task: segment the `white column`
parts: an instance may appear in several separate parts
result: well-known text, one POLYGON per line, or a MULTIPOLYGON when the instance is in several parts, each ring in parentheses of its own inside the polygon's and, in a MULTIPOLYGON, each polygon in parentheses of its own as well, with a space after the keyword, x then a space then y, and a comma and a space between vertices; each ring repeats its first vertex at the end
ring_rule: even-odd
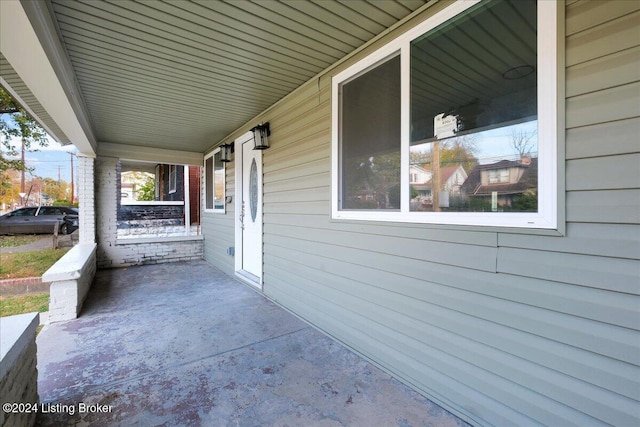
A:
POLYGON ((184 218, 185 226, 185 235, 190 236, 190 225, 191 227, 190 218, 190 194, 189 169, 189 165, 183 165, 183 171, 184 177, 183 181, 184 185, 184 212, 185 220, 184 218))
POLYGON ((94 173, 95 169, 94 165, 95 159, 91 157, 84 156, 78 153, 78 168, 77 189, 79 205, 79 243, 95 243, 96 239, 96 234, 95 193, 95 180, 94 173))

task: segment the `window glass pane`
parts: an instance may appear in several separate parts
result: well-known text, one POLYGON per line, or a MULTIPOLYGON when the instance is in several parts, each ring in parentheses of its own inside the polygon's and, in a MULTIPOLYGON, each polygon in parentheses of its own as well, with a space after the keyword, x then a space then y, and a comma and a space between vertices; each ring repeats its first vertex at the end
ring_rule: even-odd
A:
POLYGON ((411 42, 411 89, 410 208, 415 211, 510 211, 537 212, 537 54, 536 1, 530 0, 513 2, 497 0, 479 5, 411 42))
POLYGON ((221 160, 221 153, 219 152, 214 155, 214 197, 214 209, 224 209, 224 188, 225 184, 224 177, 224 164, 221 160))
POLYGON ((177 166, 175 165, 169 165, 169 192, 171 193, 177 191, 177 166))
POLYGON ((348 82, 341 85, 341 209, 400 209, 400 57, 396 56, 348 82))
POLYGON ((37 208, 26 208, 24 209, 20 209, 12 213, 13 216, 34 216, 36 212, 37 208))
POLYGON ((213 209, 214 204, 213 189, 214 188, 213 181, 213 157, 210 157, 205 160, 205 187, 206 191, 205 198, 205 209, 213 209))

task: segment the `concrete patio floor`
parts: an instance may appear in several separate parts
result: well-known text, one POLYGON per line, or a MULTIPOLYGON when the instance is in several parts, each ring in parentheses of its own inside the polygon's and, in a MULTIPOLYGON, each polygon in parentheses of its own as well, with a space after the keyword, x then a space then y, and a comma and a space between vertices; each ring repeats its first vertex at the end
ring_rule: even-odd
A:
POLYGON ((99 271, 79 319, 46 326, 37 338, 38 351, 39 391, 41 401, 50 412, 37 414, 39 426, 400 426, 461 426, 466 424, 357 355, 242 284, 202 261, 166 264, 99 271), (79 413, 81 403, 87 406, 94 411, 79 413))

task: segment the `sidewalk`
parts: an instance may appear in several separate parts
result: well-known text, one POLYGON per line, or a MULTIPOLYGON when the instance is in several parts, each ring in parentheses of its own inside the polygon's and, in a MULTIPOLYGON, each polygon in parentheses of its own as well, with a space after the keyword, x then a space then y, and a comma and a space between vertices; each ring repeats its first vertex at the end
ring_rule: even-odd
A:
POLYGON ((16 253, 21 252, 34 251, 53 248, 53 235, 44 235, 43 237, 36 241, 27 245, 7 247, 0 247, 0 254, 9 253, 16 253))

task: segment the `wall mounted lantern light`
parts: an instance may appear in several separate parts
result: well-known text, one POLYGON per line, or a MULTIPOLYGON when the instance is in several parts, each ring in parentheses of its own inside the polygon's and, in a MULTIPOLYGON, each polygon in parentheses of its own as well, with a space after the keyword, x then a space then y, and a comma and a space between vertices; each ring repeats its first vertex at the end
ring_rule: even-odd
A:
POLYGON ((250 130, 253 134, 254 140, 254 150, 264 150, 270 147, 269 143, 268 138, 271 135, 269 122, 263 124, 259 124, 250 130))
POLYGON ((234 145, 230 143, 231 144, 224 144, 220 146, 220 160, 223 162, 228 163, 226 162, 231 162, 231 158, 232 154, 234 151, 234 145))

